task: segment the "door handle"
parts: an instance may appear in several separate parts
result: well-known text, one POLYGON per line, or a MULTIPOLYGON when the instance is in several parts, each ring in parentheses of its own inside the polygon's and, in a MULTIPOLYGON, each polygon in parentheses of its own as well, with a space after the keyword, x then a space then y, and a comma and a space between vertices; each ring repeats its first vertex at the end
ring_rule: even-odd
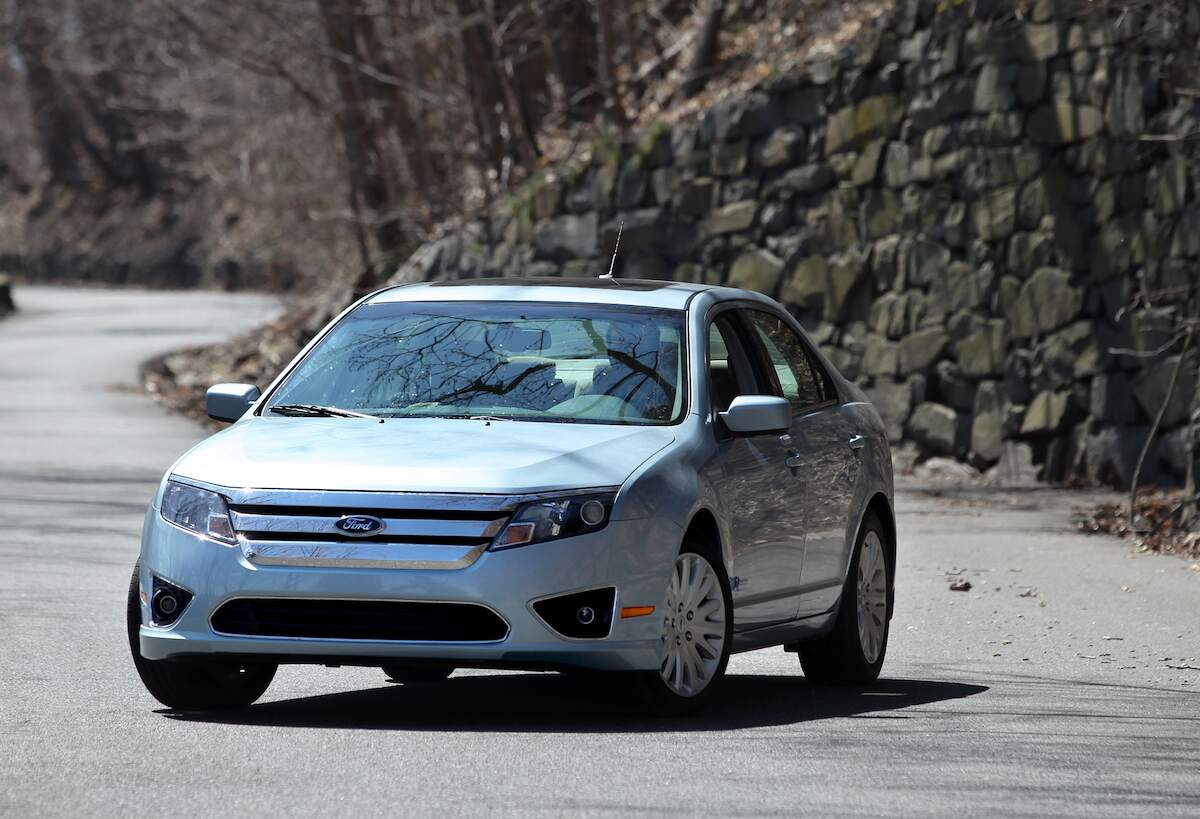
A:
POLYGON ((848 446, 853 450, 858 450, 863 448, 866 443, 866 437, 859 435, 855 435, 848 440, 848 446))

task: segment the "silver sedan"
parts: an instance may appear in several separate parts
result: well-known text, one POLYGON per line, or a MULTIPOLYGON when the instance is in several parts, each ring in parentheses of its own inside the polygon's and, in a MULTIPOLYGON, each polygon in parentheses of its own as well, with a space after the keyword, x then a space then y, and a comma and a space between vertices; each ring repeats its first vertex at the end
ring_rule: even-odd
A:
POLYGON ((166 474, 146 516, 141 552, 128 592, 128 627, 134 663, 149 692, 170 708, 199 709, 245 706, 262 696, 280 663, 375 665, 403 684, 436 681, 463 667, 616 671, 660 710, 690 710, 718 692, 730 653, 779 645, 798 654, 805 676, 818 683, 866 684, 877 678, 884 659, 892 608, 896 550, 890 452, 881 420, 859 389, 836 372, 788 313, 768 297, 742 290, 663 282, 555 279, 446 282, 386 289, 361 299, 319 334, 263 393, 253 385, 222 384, 208 391, 208 414, 234 423, 182 456, 166 474))

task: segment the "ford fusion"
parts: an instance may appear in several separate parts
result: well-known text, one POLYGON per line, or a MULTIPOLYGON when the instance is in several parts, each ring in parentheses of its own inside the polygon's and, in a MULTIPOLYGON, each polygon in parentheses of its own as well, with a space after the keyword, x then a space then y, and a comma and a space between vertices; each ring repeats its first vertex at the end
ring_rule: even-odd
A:
POLYGON ((797 653, 804 675, 815 683, 862 685, 878 678, 887 643, 896 563, 890 452, 880 418, 858 389, 839 375, 785 310, 761 294, 726 288, 660 282, 555 279, 454 282, 394 287, 363 298, 324 329, 263 393, 252 385, 218 384, 206 396, 209 416, 234 423, 186 453, 168 470, 146 515, 140 558, 130 582, 127 619, 134 663, 148 691, 169 708, 203 710, 248 706, 264 693, 281 663, 373 666, 400 683, 434 682, 460 668, 581 669, 618 674, 654 708, 690 710, 718 691, 731 653, 776 646, 797 653))

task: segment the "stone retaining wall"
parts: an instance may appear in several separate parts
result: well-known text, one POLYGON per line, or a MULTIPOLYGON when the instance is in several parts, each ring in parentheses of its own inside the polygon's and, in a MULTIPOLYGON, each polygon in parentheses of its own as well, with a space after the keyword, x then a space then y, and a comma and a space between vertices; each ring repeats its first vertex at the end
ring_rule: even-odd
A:
MULTIPOLYGON (((1146 135, 1200 134, 1199 3, 1173 0, 1138 7, 1074 0, 1011 2, 910 0, 835 58, 766 80, 750 93, 725 100, 694 122, 652 129, 628 141, 597 139, 590 163, 551 168, 491 213, 422 248, 397 272, 394 281, 485 276, 592 276, 605 271, 619 224, 624 225, 617 275, 729 284, 759 290, 785 302, 844 373, 864 385, 884 414, 894 440, 912 440, 926 454, 950 455, 988 468, 1019 443, 1028 445, 1045 478, 1125 483, 1170 381, 1178 347, 1145 358, 1113 350, 1152 352, 1171 339, 1171 306, 1196 306, 1200 244, 1197 165, 1188 159, 1189 140, 1145 140, 1146 135)), ((1196 361, 1187 361, 1147 468, 1150 479, 1183 475, 1185 426, 1197 382, 1196 361)))

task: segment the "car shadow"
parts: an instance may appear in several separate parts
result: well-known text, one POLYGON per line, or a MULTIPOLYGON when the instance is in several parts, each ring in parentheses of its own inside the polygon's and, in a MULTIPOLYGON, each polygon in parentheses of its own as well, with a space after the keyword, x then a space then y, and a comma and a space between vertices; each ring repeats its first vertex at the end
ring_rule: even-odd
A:
POLYGON ((714 731, 793 724, 839 717, 906 719, 908 715, 892 713, 910 707, 967 697, 986 691, 987 686, 943 681, 886 679, 869 688, 840 689, 812 686, 801 678, 779 675, 730 675, 721 693, 699 714, 673 718, 647 716, 604 676, 593 677, 550 674, 506 674, 456 677, 436 684, 408 685, 390 684, 379 688, 266 702, 239 711, 191 713, 164 710, 157 713, 176 720, 254 726, 427 731, 625 733, 672 731, 714 731))

